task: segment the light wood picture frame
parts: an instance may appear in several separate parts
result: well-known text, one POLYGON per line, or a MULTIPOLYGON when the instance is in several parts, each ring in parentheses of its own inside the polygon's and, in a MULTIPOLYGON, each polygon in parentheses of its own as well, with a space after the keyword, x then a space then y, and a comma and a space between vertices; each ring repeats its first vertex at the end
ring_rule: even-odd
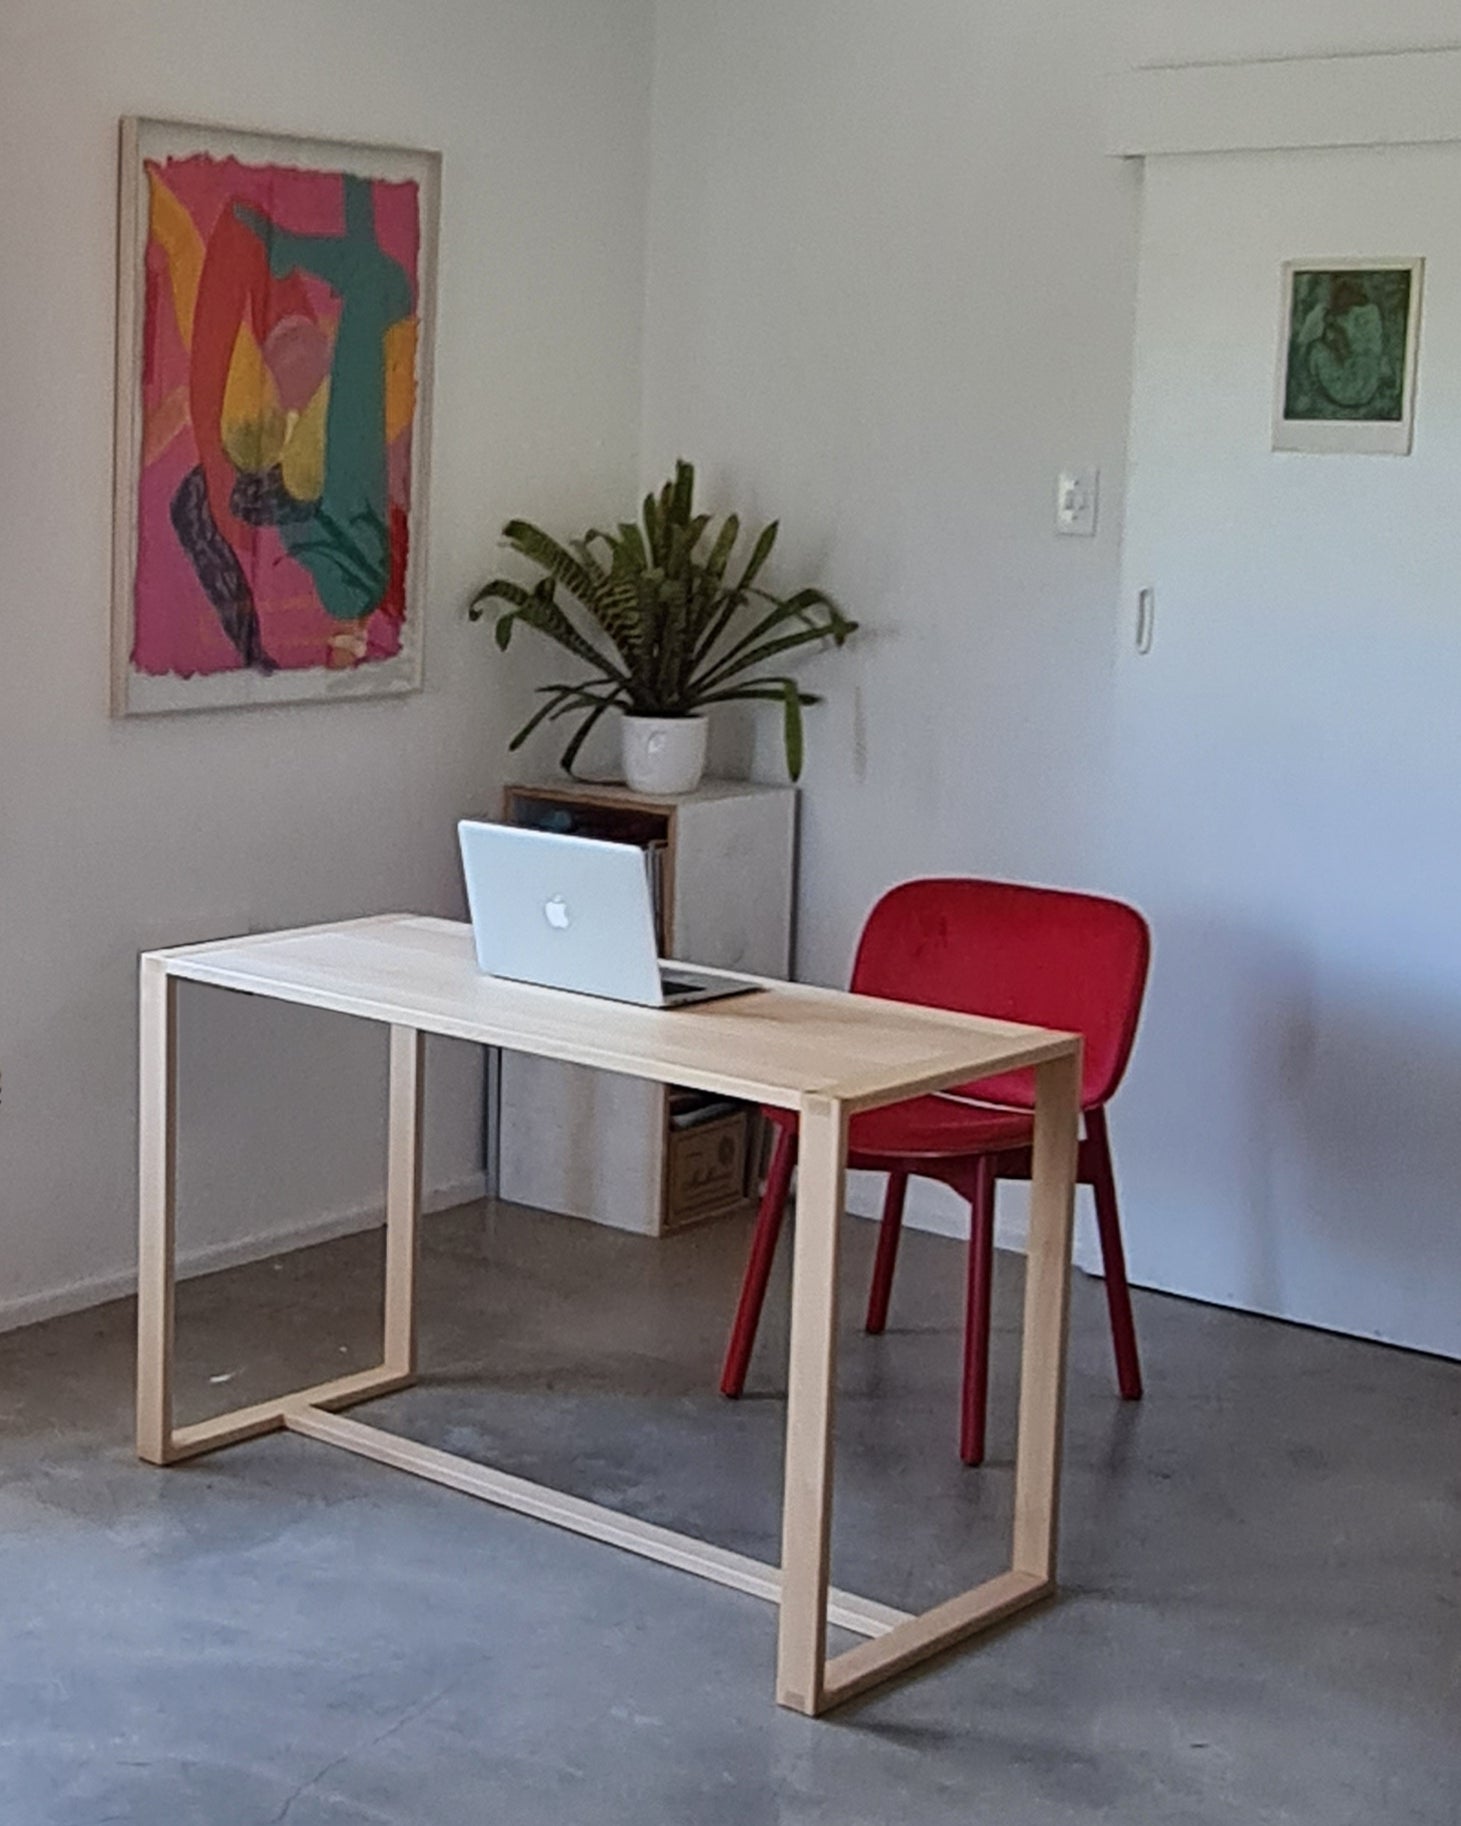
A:
POLYGON ((1423 258, 1345 258, 1289 261, 1282 267, 1281 327, 1276 368, 1272 447, 1277 452, 1410 455, 1413 445, 1424 268, 1423 258))
POLYGON ((435 152, 128 116, 120 131, 111 696, 114 716, 393 696, 421 688, 441 155, 435 152))

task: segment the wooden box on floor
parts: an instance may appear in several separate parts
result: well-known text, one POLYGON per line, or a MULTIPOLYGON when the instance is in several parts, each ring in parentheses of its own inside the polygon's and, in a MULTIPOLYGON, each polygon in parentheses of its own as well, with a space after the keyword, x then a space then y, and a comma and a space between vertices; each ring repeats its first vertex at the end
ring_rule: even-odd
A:
MULTIPOLYGON (((761 1144, 759 1116, 746 1105, 711 1107, 670 1087, 517 1053, 501 1061, 499 1097, 499 1193, 503 1199, 654 1236, 743 1208, 753 1195, 761 1144)), ((633 842, 649 850, 665 957, 783 979, 789 972, 793 908, 796 794, 793 788, 708 780, 693 794, 658 801, 617 786, 590 786, 567 782, 508 787, 502 813, 507 822, 633 842)))
POLYGON ((668 1135, 662 1231, 678 1229, 742 1204, 755 1192, 750 1177, 755 1163, 760 1127, 759 1113, 747 1106, 737 1105, 691 1127, 675 1128, 672 1102, 668 1135))

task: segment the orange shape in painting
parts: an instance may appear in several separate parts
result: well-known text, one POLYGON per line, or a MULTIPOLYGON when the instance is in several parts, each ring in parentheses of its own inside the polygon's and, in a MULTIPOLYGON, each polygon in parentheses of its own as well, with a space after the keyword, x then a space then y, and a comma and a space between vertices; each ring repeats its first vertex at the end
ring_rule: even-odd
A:
POLYGON ((174 389, 155 405, 146 410, 143 437, 143 463, 150 464, 156 460, 187 425, 189 420, 188 392, 184 385, 174 389))
POLYGON ((199 283, 205 254, 204 243, 190 215, 162 179, 155 165, 149 162, 147 168, 150 201, 149 226, 151 235, 166 255, 177 326, 184 347, 190 350, 199 283))
POLYGON ((390 442, 411 425, 415 409, 415 375, 417 328, 415 318, 405 318, 391 325, 384 334, 386 441, 390 442))

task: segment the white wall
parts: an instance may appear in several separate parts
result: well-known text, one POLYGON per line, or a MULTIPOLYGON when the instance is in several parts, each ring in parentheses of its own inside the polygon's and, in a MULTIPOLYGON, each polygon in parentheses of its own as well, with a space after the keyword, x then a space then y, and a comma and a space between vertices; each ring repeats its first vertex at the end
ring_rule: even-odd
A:
MULTIPOLYGON (((703 456, 724 493, 787 525, 783 579, 822 581, 865 626, 856 646, 816 664, 832 699, 809 715, 798 947, 799 972, 817 981, 843 982, 862 917, 884 886, 912 874, 962 871, 1071 882, 1085 874, 1107 728, 1138 192, 1137 172, 1101 156, 1099 72, 1116 60, 1109 10, 1070 0, 987 6, 959 0, 805 0, 675 1, 659 7, 643 452, 655 469, 679 452, 703 456), (1100 463, 1105 474, 1100 536, 1092 542, 1053 536, 1054 478, 1066 462, 1100 463)), ((927 1221, 961 1218, 952 1194, 917 1185, 914 1205, 927 1221)), ((756 770, 779 767, 775 718, 759 725, 756 770)))
MULTIPOLYGON (((377 0, 254 0, 242 11, 180 0, 7 0, 0 14, 0 161, 6 171, 0 277, 0 1016, 0 1324, 124 1287, 134 1257, 134 958, 139 947, 389 908, 457 909, 453 818, 495 804, 522 681, 461 618, 461 604, 494 562, 497 527, 513 511, 586 520, 617 506, 635 483, 650 62, 648 0, 425 0, 409 10, 377 0), (111 723, 106 707, 117 117, 146 113, 438 147, 445 155, 425 693, 407 700, 111 723)), ((183 1250, 217 1260, 279 1236, 367 1218, 381 1200, 384 1039, 373 1029, 190 989, 184 997, 183 1250)), ((477 1058, 431 1051, 428 1177, 438 1190, 471 1192, 477 1160, 477 1058)))
MULTIPOLYGON (((0 19, 0 147, 8 171, 0 284, 0 629, 0 1071, 0 1315, 124 1281, 131 1259, 132 955, 140 945, 391 905, 455 906, 450 818, 493 799, 533 657, 500 665, 455 614, 509 511, 582 525, 684 452, 700 459, 711 493, 788 522, 784 577, 817 574, 868 624, 860 649, 825 662, 834 701, 813 715, 805 806, 801 957, 807 975, 840 981, 866 905, 895 876, 947 867, 1072 882, 1099 874, 1119 635, 1118 545, 1136 258, 1138 175, 1100 154, 1098 78, 1134 62, 1315 53, 1453 42, 1456 0, 1227 0, 660 0, 621 0, 429 0, 406 14, 380 0, 253 0, 245 30, 199 0, 8 0, 0 19), (115 117, 131 110, 438 145, 447 154, 426 693, 409 702, 113 725, 104 717, 115 117), (1103 528, 1093 544, 1055 540, 1049 529, 1053 476, 1070 459, 1104 467, 1103 528)), ((190 1145, 184 1168, 187 1237, 214 1250, 370 1209, 379 1196, 376 1038, 197 994, 188 1010, 190 1145)), ((474 1168, 476 1071, 433 1052, 432 1179, 449 1187, 474 1168)), ((780 761, 765 728, 728 742, 769 773, 780 761)))
MULTIPOLYGON (((1136 173, 1100 156, 1098 72, 1110 50, 1101 8, 1082 4, 967 5, 966 0, 918 0, 893 8, 872 0, 673 0, 658 10, 643 453, 652 470, 682 451, 705 458, 712 483, 787 528, 783 579, 817 575, 865 625, 858 643, 820 668, 835 700, 810 714, 799 957, 810 977, 841 981, 861 918, 880 887, 903 875, 943 867, 1060 875, 1082 851, 1092 754, 1104 727, 1135 248, 1136 173), (1105 532, 1094 543, 1053 537, 1054 476, 1069 459, 1106 465, 1105 532)), ((777 765, 772 718, 756 761, 777 765)))
MULTIPOLYGON (((787 522, 785 574, 816 573, 867 625, 858 650, 829 658, 823 674, 838 700, 813 714, 807 782, 801 963, 814 977, 840 979, 862 914, 880 885, 912 870, 956 865, 1070 880, 1091 854, 1116 639, 1117 563, 1133 320, 1139 171, 1102 155, 1101 77, 1131 64, 1397 47, 1461 35, 1455 0, 1307 0, 1281 8, 1256 0, 909 0, 660 0, 657 11, 643 435, 644 480, 654 480, 679 453, 699 457, 712 490, 787 522), (1099 461, 1105 473, 1101 531, 1093 544, 1053 537, 1055 472, 1071 460, 1099 461)), ((768 771, 778 764, 772 714, 755 761, 768 771)))
MULTIPOLYGON (((787 520, 787 576, 821 580, 867 625, 857 650, 829 657, 820 670, 836 699, 810 716, 800 914, 800 965, 815 980, 842 981, 859 923, 880 887, 904 874, 948 870, 1120 887, 1103 833, 1113 755, 1116 656, 1127 631, 1118 578, 1140 192, 1138 169, 1103 157, 1099 121, 1102 76, 1139 63, 1304 55, 1431 45, 1461 39, 1455 0, 1294 0, 1018 0, 664 0, 658 5, 643 437, 646 477, 680 453, 700 457, 724 498, 787 520), (1069 460, 1103 467, 1102 527, 1093 543, 1055 539, 1050 526, 1055 472, 1069 460)), ((762 723, 748 749, 759 772, 777 767, 774 725, 762 723)), ((919 1209, 928 1222, 954 1218, 955 1208, 932 1191, 919 1209)))
POLYGON ((1461 39, 1461 26, 1454 0, 1387 0, 1383 6, 1368 0, 1291 0, 1280 6, 1269 0, 1224 0, 1220 6, 1204 0, 1106 0, 1102 7, 1128 66, 1331 55, 1456 45, 1461 39))

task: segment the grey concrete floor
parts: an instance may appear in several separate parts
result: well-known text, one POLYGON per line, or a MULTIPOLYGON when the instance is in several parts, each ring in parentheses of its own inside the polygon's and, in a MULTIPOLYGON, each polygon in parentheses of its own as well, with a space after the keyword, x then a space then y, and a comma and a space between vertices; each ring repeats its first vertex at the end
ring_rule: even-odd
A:
MULTIPOLYGON (((289 1435, 249 1443, 166 1473, 140 1468, 129 1451, 132 1307, 120 1303, 0 1339, 0 1826, 579 1826, 824 1826, 1290 1823, 1458 1826, 1461 1800, 1461 1367, 1149 1295, 1136 1300, 1150 1393, 1139 1407, 1115 1398, 1100 1285, 1076 1277, 1061 1599, 998 1636, 817 1723, 778 1711, 771 1699, 775 1618, 767 1606, 289 1435)), ((713 1382, 746 1234, 730 1223, 657 1243, 529 1213, 480 1205, 430 1221, 424 1276, 424 1381, 362 1411, 378 1423, 771 1560, 776 1557, 785 1337, 778 1289, 744 1402, 722 1403, 713 1382)), ((1020 1262, 999 1259, 991 1463, 967 1472, 954 1453, 961 1255, 954 1243, 910 1235, 885 1338, 858 1331, 873 1227, 849 1224, 840 1385, 836 1575, 841 1584, 908 1608, 942 1597, 999 1566, 1009 1517, 1020 1262)), ((186 1284, 180 1292, 181 1412, 189 1419, 375 1360, 380 1238, 367 1235, 186 1284)))

